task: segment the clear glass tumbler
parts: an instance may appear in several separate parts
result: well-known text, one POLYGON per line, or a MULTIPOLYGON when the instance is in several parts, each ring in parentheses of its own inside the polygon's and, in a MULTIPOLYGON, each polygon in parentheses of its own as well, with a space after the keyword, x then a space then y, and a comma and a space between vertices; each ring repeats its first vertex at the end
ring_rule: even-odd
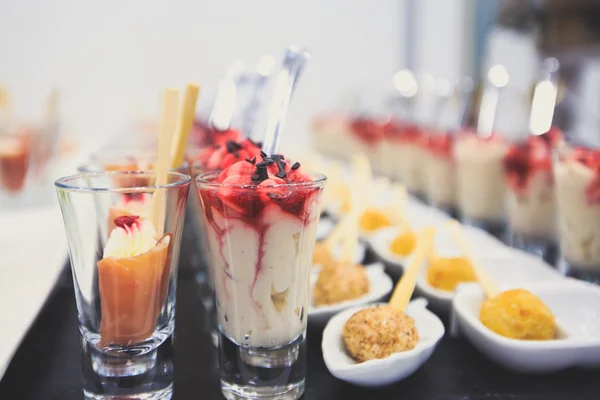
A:
POLYGON ((582 147, 563 147, 557 149, 554 154, 554 174, 556 190, 559 241, 561 256, 559 267, 564 273, 588 280, 600 282, 600 150, 582 147))
POLYGON ((550 257, 555 251, 556 225, 555 193, 551 154, 553 147, 562 135, 556 131, 546 133, 542 136, 528 136, 524 141, 512 144, 504 158, 504 167, 506 186, 506 198, 508 229, 507 241, 512 246, 532 253, 542 257, 550 257))
POLYGON ((313 181, 270 185, 247 185, 217 182, 218 173, 200 174, 196 179, 205 217, 205 228, 210 251, 211 269, 215 283, 217 312, 220 334, 221 389, 227 399, 248 398, 263 398, 298 399, 304 391, 306 371, 306 326, 309 295, 309 278, 320 210, 321 195, 326 179, 323 175, 311 175, 313 181))
MULTIPOLYGON (((84 347, 90 352, 92 369, 100 376, 116 379, 113 385, 101 388, 102 392, 89 395, 132 395, 136 393, 131 384, 117 379, 125 377, 139 377, 145 374, 156 374, 156 351, 172 334, 174 330, 176 279, 185 208, 191 179, 188 175, 172 172, 167 173, 167 184, 155 186, 156 172, 119 172, 84 173, 59 179, 55 182, 67 234, 80 326, 84 347)), ((172 391, 170 386, 152 389, 157 396, 172 391)), ((140 394, 149 387, 145 386, 140 389, 140 394)))
POLYGON ((462 223, 479 227, 500 238, 504 238, 506 222, 505 199, 506 188, 504 176, 503 161, 509 145, 499 134, 493 134, 489 137, 481 137, 470 131, 465 131, 458 134, 453 144, 453 155, 456 167, 457 201, 462 223))

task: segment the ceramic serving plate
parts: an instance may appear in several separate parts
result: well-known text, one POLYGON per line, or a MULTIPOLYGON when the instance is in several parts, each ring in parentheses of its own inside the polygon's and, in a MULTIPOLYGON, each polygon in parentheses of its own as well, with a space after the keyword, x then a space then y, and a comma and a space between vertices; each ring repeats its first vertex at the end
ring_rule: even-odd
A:
POLYGON ((408 351, 394 354, 386 358, 357 363, 350 357, 345 348, 342 337, 343 328, 347 320, 356 312, 369 306, 361 306, 348 309, 334 316, 325 327, 322 340, 322 350, 325 363, 330 372, 339 379, 358 386, 370 387, 385 386, 404 379, 411 375, 429 359, 439 341, 444 335, 444 326, 437 316, 428 310, 426 299, 416 299, 409 304, 405 312, 414 319, 419 333, 419 342, 416 347, 408 351))
POLYGON ((564 331, 559 339, 548 341, 524 341, 505 338, 489 330, 479 320, 479 314, 484 298, 482 290, 475 284, 461 285, 458 289, 453 301, 454 315, 461 333, 481 352, 491 360, 512 371, 524 373, 550 373, 571 367, 581 367, 585 368, 600 367, 600 287, 587 283, 569 279, 542 283, 519 285, 540 297, 556 316, 560 331, 564 331))
POLYGON ((367 266, 365 266, 370 285, 370 292, 367 294, 357 299, 345 301, 337 304, 316 306, 312 304, 313 293, 313 288, 317 280, 320 271, 320 267, 314 267, 311 273, 311 285, 310 298, 308 312, 308 322, 317 325, 324 325, 333 316, 343 310, 353 307, 364 305, 375 302, 380 301, 390 294, 393 286, 391 278, 385 273, 383 265, 379 263, 375 263, 367 266))

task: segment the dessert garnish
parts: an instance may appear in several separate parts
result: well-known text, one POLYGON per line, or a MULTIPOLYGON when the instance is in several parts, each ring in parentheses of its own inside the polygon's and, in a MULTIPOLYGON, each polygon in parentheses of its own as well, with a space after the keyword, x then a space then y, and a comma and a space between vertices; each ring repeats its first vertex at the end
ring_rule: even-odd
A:
POLYGON ((551 153, 553 148, 562 138, 562 133, 557 128, 553 128, 548 132, 542 135, 537 136, 531 135, 523 142, 514 144, 510 146, 504 158, 503 162, 507 183, 511 187, 515 190, 522 190, 526 188, 530 178, 536 171, 540 170, 551 171, 551 153))
POLYGON ((395 353, 408 351, 414 348, 419 341, 419 333, 413 319, 404 313, 414 289, 418 273, 432 245, 435 228, 427 227, 419 235, 418 245, 411 262, 396 287, 388 305, 363 309, 352 315, 344 325, 342 336, 346 349, 351 357, 359 363, 375 359, 385 358, 395 353))
POLYGON ((134 215, 124 215, 114 219, 113 223, 115 227, 111 233, 104 249, 104 256, 98 263, 98 272, 101 313, 100 332, 102 345, 106 346, 114 344, 126 345, 142 341, 152 336, 166 295, 166 289, 169 276, 169 268, 168 264, 171 235, 166 235, 157 241, 155 228, 150 220, 146 220, 134 215))
POLYGON ((432 257, 428 267, 427 276, 427 282, 433 287, 447 291, 454 291, 457 285, 464 282, 472 282, 477 280, 476 276, 469 260, 463 257, 452 257, 448 258, 432 257))
POLYGON ((465 258, 470 262, 477 279, 485 294, 486 298, 481 307, 479 319, 490 330, 504 337, 522 340, 550 340, 556 338, 557 328, 555 317, 550 310, 539 297, 524 289, 518 289, 501 292, 494 281, 475 261, 471 254, 471 250, 461 226, 457 221, 451 220, 448 224, 448 229, 453 233, 452 237, 464 254, 465 258))

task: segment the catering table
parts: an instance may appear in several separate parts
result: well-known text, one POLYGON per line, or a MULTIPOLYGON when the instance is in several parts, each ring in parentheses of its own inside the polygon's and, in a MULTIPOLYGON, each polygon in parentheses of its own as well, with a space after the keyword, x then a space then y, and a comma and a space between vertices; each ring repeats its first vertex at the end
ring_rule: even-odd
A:
MULTIPOLYGON (((600 371, 570 370, 551 375, 534 376, 512 374, 493 364, 476 351, 465 339, 445 336, 429 361, 412 376, 404 381, 384 389, 369 390, 355 387, 334 378, 328 371, 323 361, 321 351, 321 331, 309 329, 308 348, 307 388, 303 399, 351 399, 470 400, 483 399, 600 400, 600 371)), ((83 398, 82 386, 80 337, 77 325, 76 308, 70 272, 67 264, 53 293, 17 351, 0 384, 0 400, 56 399, 66 400, 83 398)), ((195 275, 186 266, 189 261, 184 247, 181 259, 177 299, 176 345, 174 355, 174 399, 221 399, 216 349, 212 344, 204 323, 205 315, 195 275)))

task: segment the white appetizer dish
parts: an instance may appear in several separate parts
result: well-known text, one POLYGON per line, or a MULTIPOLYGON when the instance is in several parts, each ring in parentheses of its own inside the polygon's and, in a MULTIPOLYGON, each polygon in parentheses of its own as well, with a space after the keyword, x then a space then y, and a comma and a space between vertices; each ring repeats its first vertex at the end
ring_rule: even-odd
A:
POLYGON ((593 368, 600 367, 600 287, 569 278, 535 284, 528 284, 516 286, 526 289, 539 296, 555 315, 560 334, 558 339, 547 341, 525 341, 506 338, 491 331, 480 322, 479 314, 484 298, 483 292, 477 284, 464 284, 459 287, 453 301, 454 316, 460 331, 481 353, 494 362, 512 371, 522 373, 551 373, 572 367, 593 368))
MULTIPOLYGON (((539 282, 550 282, 565 279, 560 273, 535 256, 516 250, 510 249, 505 256, 487 257, 480 257, 479 260, 481 266, 488 272, 495 282, 502 288, 512 288, 534 283, 539 282)), ((429 302, 432 309, 448 314, 452 308, 452 301, 456 291, 447 291, 433 287, 427 280, 428 266, 422 268, 418 277, 415 290, 417 294, 426 298, 429 302)))
POLYGON ((357 386, 370 387, 386 386, 409 377, 429 359, 445 332, 444 326, 438 317, 427 309, 427 301, 423 299, 416 299, 408 304, 405 313, 414 319, 419 335, 419 341, 415 348, 405 352, 397 353, 383 359, 370 360, 362 363, 356 363, 348 354, 343 341, 342 334, 345 323, 352 315, 362 309, 384 304, 372 304, 368 306, 353 307, 334 316, 325 327, 322 340, 322 351, 325 364, 332 375, 339 379, 357 386))
POLYGON ((384 272, 384 266, 380 263, 376 263, 365 266, 370 285, 370 292, 359 298, 338 303, 337 304, 316 306, 312 304, 313 294, 313 289, 321 269, 320 267, 313 267, 311 274, 311 286, 308 313, 308 322, 312 324, 323 325, 336 314, 351 307, 362 306, 382 300, 388 296, 393 288, 393 284, 391 278, 384 272))

